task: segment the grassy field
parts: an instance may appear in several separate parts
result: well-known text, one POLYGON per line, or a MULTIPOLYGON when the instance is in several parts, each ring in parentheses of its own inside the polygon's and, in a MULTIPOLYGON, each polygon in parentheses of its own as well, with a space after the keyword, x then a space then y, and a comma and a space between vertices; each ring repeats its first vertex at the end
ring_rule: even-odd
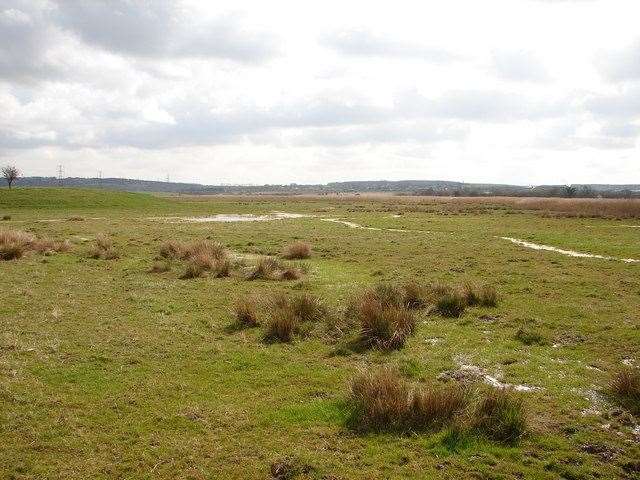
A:
POLYGON ((499 238, 506 237, 610 257, 640 259, 640 230, 633 221, 598 218, 558 218, 497 203, 425 201, 397 198, 182 198, 83 190, 41 189, 2 189, 0 199, 0 230, 21 230, 41 237, 72 242, 72 250, 49 255, 30 253, 20 259, 0 262, 0 478, 147 478, 290 478, 343 479, 424 478, 541 479, 640 478, 640 435, 637 404, 622 401, 608 388, 611 377, 624 366, 636 369, 640 363, 640 263, 572 257, 553 252, 527 249, 499 238), (232 329, 234 301, 248 295, 266 298, 276 292, 317 295, 337 317, 355 294, 379 282, 401 282, 409 278, 425 284, 477 282, 494 286, 500 298, 496 307, 470 307, 458 318, 445 318, 428 309, 416 310, 417 326, 401 349, 348 349, 345 341, 317 326, 288 343, 264 342, 262 328, 232 329), (432 386, 443 372, 458 372, 463 364, 505 383, 535 387, 522 393, 527 414, 528 431, 519 441, 509 444, 467 431, 454 442, 448 427, 419 431, 360 431, 350 426, 350 381, 359 372, 389 365, 410 382, 432 386), (181 279, 185 264, 177 260, 169 272, 149 273, 164 240, 216 240, 250 262, 258 256, 277 256, 291 241, 305 241, 314 247, 303 278, 289 281, 245 280, 238 275, 181 279), (300 213, 307 217, 258 222, 194 223, 152 218, 236 214, 267 214, 274 211, 300 213), (111 236, 118 259, 90 258, 88 253, 97 235, 111 236), (322 219, 346 221, 374 229, 355 228, 322 219), (534 341, 522 341, 526 331, 534 341))

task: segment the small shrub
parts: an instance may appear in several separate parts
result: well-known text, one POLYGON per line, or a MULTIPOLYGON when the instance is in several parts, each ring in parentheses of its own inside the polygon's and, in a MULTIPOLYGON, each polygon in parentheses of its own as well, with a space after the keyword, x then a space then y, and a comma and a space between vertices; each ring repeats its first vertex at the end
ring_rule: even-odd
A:
POLYGON ((441 315, 445 317, 456 318, 460 317, 464 313, 466 306, 466 301, 464 295, 459 292, 451 290, 442 295, 436 302, 436 311, 441 315))
POLYGON ((285 248, 282 254, 283 258, 288 259, 305 259, 311 257, 311 247, 308 243, 302 242, 295 242, 285 247, 285 248))
POLYGON ((385 431, 402 430, 406 428, 410 410, 410 385, 401 378, 397 372, 388 368, 383 368, 377 371, 361 373, 354 378, 351 385, 350 401, 352 408, 350 423, 352 427, 358 430, 368 430, 385 431))
POLYGON ((3 221, 10 221, 12 219, 11 215, 3 215, 2 218, 3 221))
POLYGON ((515 339, 528 346, 535 345, 545 345, 547 342, 543 335, 536 331, 523 328, 519 328, 515 335, 515 339))
POLYGON ((83 217, 79 216, 72 216, 67 219, 69 221, 73 221, 75 222, 80 221, 84 221, 85 219, 83 217))
POLYGON ((237 300, 233 308, 236 325, 245 328, 250 328, 258 326, 260 322, 255 299, 250 297, 246 297, 237 300))
POLYGON ((473 414, 472 423, 475 429, 487 437, 497 441, 509 444, 514 444, 526 433, 527 425, 525 405, 522 397, 511 390, 506 388, 488 390, 478 404, 473 414))
POLYGON ((617 371, 612 378, 609 387, 612 393, 618 397, 635 412, 640 412, 640 370, 631 367, 627 367, 617 371))

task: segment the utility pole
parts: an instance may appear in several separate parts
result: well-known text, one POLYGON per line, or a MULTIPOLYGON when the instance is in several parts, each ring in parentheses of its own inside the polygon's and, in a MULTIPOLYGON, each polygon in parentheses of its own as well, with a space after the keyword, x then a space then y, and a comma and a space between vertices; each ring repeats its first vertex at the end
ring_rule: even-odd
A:
POLYGON ((64 165, 60 164, 58 166, 58 183, 61 188, 63 185, 63 179, 64 171, 63 166, 64 165))

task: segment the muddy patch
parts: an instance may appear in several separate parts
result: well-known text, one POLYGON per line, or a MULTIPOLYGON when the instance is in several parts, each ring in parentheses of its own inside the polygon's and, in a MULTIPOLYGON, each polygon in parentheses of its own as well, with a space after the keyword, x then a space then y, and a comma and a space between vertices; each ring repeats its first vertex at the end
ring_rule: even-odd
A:
POLYGON ((250 214, 218 214, 210 216, 196 217, 149 217, 148 220, 164 221, 171 223, 199 223, 220 222, 224 223, 245 222, 259 222, 303 218, 313 217, 313 215, 287 212, 272 212, 272 213, 260 215, 250 214))
POLYGON ((572 257, 585 258, 593 258, 597 259, 621 261, 625 263, 640 263, 640 260, 628 258, 620 258, 587 253, 579 252, 571 250, 561 249, 557 247, 534 243, 511 237, 498 237, 511 242, 517 245, 534 250, 551 251, 572 257))

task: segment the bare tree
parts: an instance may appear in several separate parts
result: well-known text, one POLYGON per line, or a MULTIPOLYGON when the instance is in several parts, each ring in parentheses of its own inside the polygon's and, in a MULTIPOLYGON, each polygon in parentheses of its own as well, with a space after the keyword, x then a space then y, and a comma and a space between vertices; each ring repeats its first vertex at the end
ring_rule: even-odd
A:
POLYGON ((3 176, 7 182, 10 190, 13 182, 20 176, 19 170, 14 166, 9 165, 4 167, 3 167, 1 171, 3 176))

